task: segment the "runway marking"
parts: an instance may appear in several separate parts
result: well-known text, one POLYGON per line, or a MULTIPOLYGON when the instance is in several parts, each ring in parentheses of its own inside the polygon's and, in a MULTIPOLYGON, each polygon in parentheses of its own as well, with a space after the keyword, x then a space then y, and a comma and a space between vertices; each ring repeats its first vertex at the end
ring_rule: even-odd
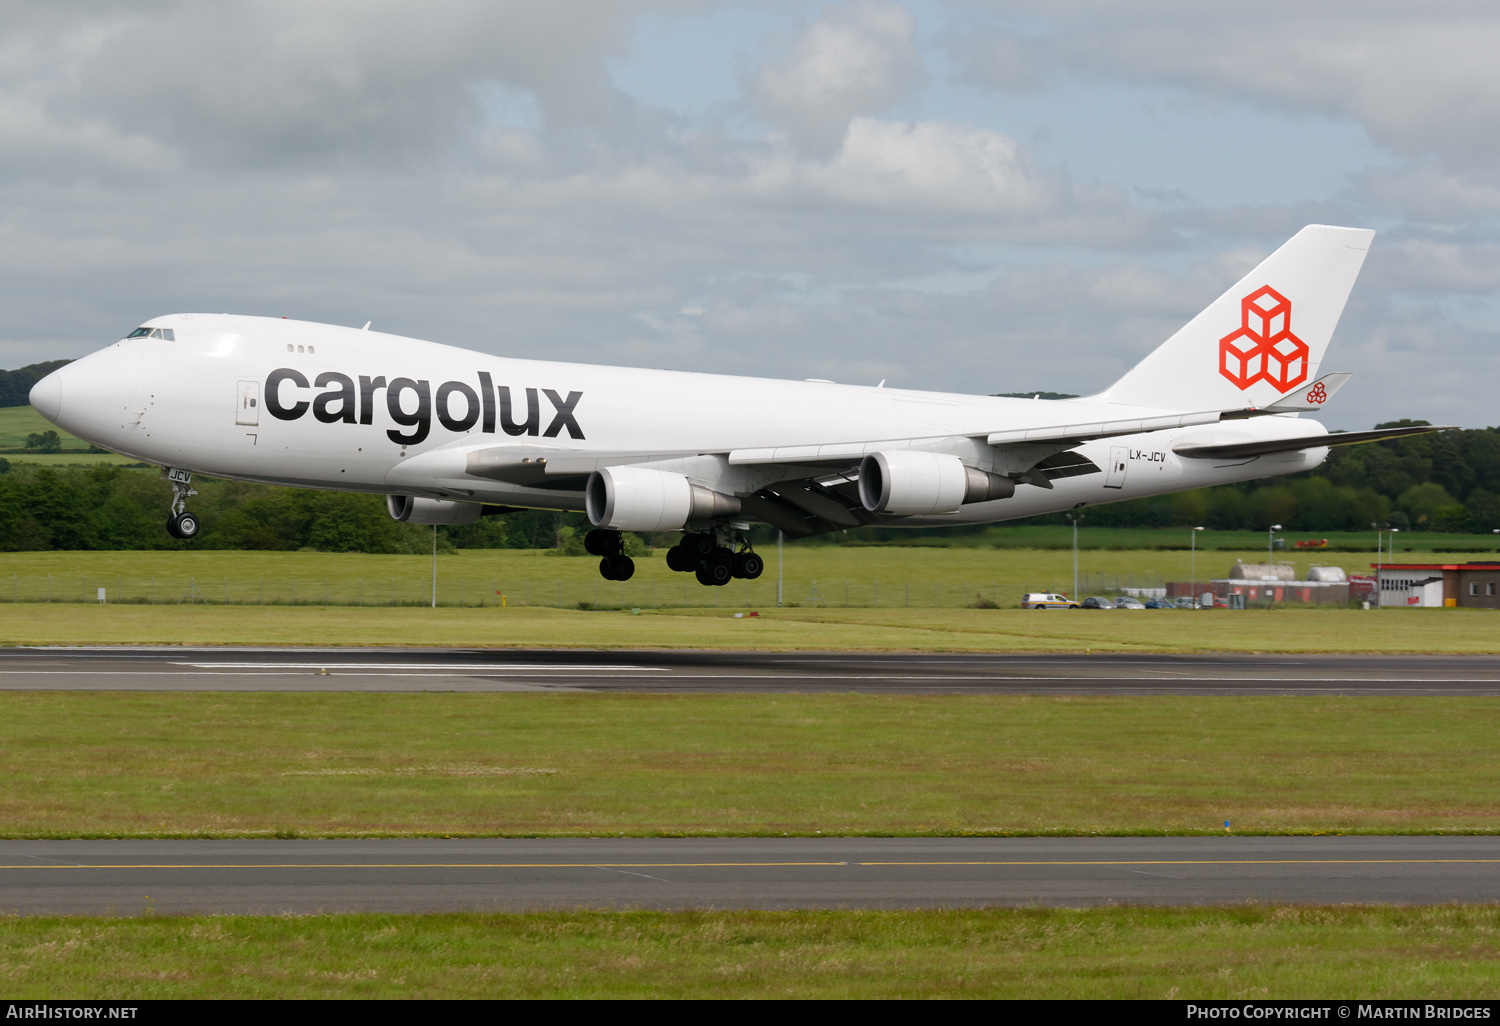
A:
POLYGON ((594 865, 589 868, 594 868, 638 877, 665 883, 671 883, 671 881, 655 876, 647 874, 633 872, 612 866, 602 865, 594 865))
POLYGON ((271 668, 312 669, 395 669, 418 670, 450 669, 468 671, 508 670, 537 671, 588 669, 619 671, 664 672, 663 668, 630 665, 601 664, 597 666, 580 666, 548 664, 463 664, 441 663, 364 663, 306 662, 174 662, 169 665, 208 669, 271 668))
MULTIPOLYGON (((176 671, 48 670, 0 670, 0 675, 150 676, 165 679, 191 678, 205 676, 289 677, 320 676, 315 671, 324 667, 306 667, 304 672, 297 673, 287 670, 257 671, 200 671, 190 672, 176 671)), ((482 675, 486 677, 519 677, 534 678, 546 676, 536 671, 509 673, 487 670, 472 670, 460 667, 448 672, 354 672, 346 670, 335 671, 330 667, 327 676, 414 677, 445 677, 482 675)), ((634 675, 602 673, 588 676, 605 677, 628 677, 635 680, 634 675)), ((568 674, 570 678, 584 675, 568 674)))
POLYGON ((578 863, 340 863, 134 864, 0 865, 0 870, 135 869, 407 869, 605 869, 618 870, 656 868, 808 868, 850 866, 874 867, 1039 866, 1125 866, 1360 865, 1454 864, 1459 865, 1500 864, 1500 859, 1415 858, 1411 859, 1258 859, 1194 860, 1050 860, 876 861, 833 861, 578 863))
MULTIPOLYGON (((330 676, 437 677, 476 675, 491 677, 640 678, 640 673, 659 673, 668 681, 733 681, 737 680, 804 681, 880 681, 992 683, 1025 682, 1106 682, 1111 683, 1150 682, 1160 689, 1186 684, 1258 682, 1270 690, 1273 683, 1338 685, 1343 684, 1391 683, 1411 685, 1434 684, 1500 684, 1500 678, 1436 678, 1411 676, 1396 678, 1343 677, 1176 677, 1166 681, 1156 676, 1024 676, 828 674, 680 674, 658 668, 631 668, 629 673, 588 671, 571 668, 548 668, 546 675, 536 670, 516 672, 459 666, 448 668, 446 672, 365 672, 321 664, 309 664, 297 668, 309 671, 328 668, 330 676)), ((94 670, 0 670, 0 675, 152 676, 165 678, 208 676, 302 676, 286 670, 254 671, 247 670, 182 672, 94 670)))

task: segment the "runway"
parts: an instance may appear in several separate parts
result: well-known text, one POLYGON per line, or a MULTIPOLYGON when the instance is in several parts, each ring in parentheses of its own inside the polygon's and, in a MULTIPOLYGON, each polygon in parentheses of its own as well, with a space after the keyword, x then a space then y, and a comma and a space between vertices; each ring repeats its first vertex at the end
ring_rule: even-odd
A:
POLYGON ((482 692, 609 691, 727 693, 798 693, 839 692, 933 694, 1224 695, 1289 694, 1405 695, 1500 695, 1500 656, 1308 655, 963 654, 431 649, 97 647, 0 649, 0 690, 482 692))
POLYGON ((800 838, 481 840, 113 841, 0 841, 0 911, 9 914, 263 914, 374 911, 410 913, 468 910, 754 908, 911 908, 1004 906, 1203 905, 1255 902, 1299 904, 1489 902, 1500 900, 1500 837, 1192 838, 800 838))

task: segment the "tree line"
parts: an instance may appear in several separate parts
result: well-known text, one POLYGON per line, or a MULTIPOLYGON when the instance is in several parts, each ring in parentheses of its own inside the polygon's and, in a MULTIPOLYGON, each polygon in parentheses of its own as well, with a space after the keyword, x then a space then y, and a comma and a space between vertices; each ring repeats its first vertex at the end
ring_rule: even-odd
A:
MULTIPOLYGON (((1265 529, 1276 522, 1303 531, 1361 531, 1377 524, 1410 531, 1489 533, 1500 526, 1500 426, 1481 429, 1451 431, 1381 442, 1332 448, 1328 460, 1318 469, 1294 476, 1193 491, 1099 507, 1089 511, 1090 522, 1099 526, 1181 527, 1199 525, 1215 529, 1265 529)), ((1402 420, 1377 424, 1376 428, 1425 425, 1425 421, 1402 420)))
MULTIPOLYGON (((171 488, 154 470, 108 465, 56 468, 0 459, 0 551, 50 550, 187 549, 314 550, 330 552, 423 553, 432 549, 433 528, 397 522, 388 515, 384 496, 285 488, 195 476, 190 508, 202 518, 203 532, 190 543, 175 539, 165 531, 171 488)), ((583 515, 546 511, 482 517, 476 524, 441 528, 437 533, 439 548, 552 548, 583 553, 578 530, 583 515)))
MULTIPOLYGON (((172 538, 164 529, 171 488, 153 469, 110 465, 58 468, 0 460, 0 548, 7 551, 61 549, 313 549, 332 552, 422 553, 433 545, 433 529, 391 520, 383 496, 286 488, 198 477, 192 507, 202 518, 203 532, 190 543, 172 538)), ((1298 531, 1359 531, 1376 524, 1408 530, 1488 533, 1500 527, 1500 427, 1413 437, 1335 449, 1324 466, 1304 474, 1091 507, 1085 515, 1092 526, 1177 527, 1200 525, 1219 530, 1264 529, 1275 522, 1298 531)), ((481 518, 476 524, 440 529, 439 548, 547 548, 580 553, 586 522, 581 514, 534 510, 481 518)), ((896 542, 920 534, 965 533, 983 528, 926 529, 863 528, 847 534, 855 540, 896 542)), ((774 531, 760 527, 751 537, 762 543, 774 539, 774 531)), ((1066 523, 1056 513, 1020 523, 1066 523)))
POLYGON ((14 370, 0 370, 0 407, 24 406, 29 404, 29 392, 36 382, 57 368, 72 361, 63 359, 34 364, 14 370))
MULTIPOLYGON (((305 549, 391 553, 428 552, 433 542, 432 528, 399 523, 389 518, 382 495, 314 491, 199 478, 192 508, 202 519, 204 531, 190 543, 171 538, 165 528, 170 486, 152 469, 106 465, 54 468, 0 459, 0 550, 93 549, 305 549)), ((1085 514, 1088 524, 1104 527, 1207 527, 1218 530, 1263 530, 1275 522, 1297 531, 1362 531, 1376 524, 1403 530, 1488 533, 1500 527, 1500 426, 1417 436, 1364 445, 1334 447, 1323 466, 1303 474, 1090 507, 1085 514)), ((438 533, 439 548, 548 548, 579 553, 586 522, 581 514, 534 510, 486 517, 471 525, 442 528, 438 533)), ((23 404, 33 382, 67 361, 52 361, 0 373, 0 406, 23 404)), ((828 538, 894 542, 920 535, 972 533, 984 527, 937 529, 862 528, 828 538)), ((1067 523, 1063 514, 1051 514, 1015 523, 1067 523)), ((761 543, 775 539, 771 528, 756 528, 751 537, 761 543)), ((1423 421, 1401 420, 1375 427, 1421 425, 1423 421)))

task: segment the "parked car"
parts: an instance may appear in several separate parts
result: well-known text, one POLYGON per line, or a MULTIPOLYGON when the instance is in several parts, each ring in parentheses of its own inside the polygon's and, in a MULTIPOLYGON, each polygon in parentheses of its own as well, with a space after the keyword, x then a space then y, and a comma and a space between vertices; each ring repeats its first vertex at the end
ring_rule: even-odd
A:
POLYGON ((1078 608, 1079 604, 1064 595, 1055 593, 1027 593, 1022 597, 1021 608, 1041 609, 1058 608, 1078 608))
POLYGON ((1146 609, 1169 609, 1176 608, 1173 604, 1172 600, 1165 598, 1158 598, 1152 597, 1143 602, 1146 609))
POLYGON ((1187 609, 1192 609, 1197 608, 1195 598, 1184 596, 1175 599, 1176 608, 1187 609))
POLYGON ((1123 596, 1116 599, 1114 603, 1116 609, 1143 609, 1147 607, 1139 600, 1130 596, 1123 596))
POLYGON ((1116 607, 1110 599, 1100 596, 1092 596, 1085 599, 1082 603, 1081 608, 1088 609, 1112 609, 1116 607))

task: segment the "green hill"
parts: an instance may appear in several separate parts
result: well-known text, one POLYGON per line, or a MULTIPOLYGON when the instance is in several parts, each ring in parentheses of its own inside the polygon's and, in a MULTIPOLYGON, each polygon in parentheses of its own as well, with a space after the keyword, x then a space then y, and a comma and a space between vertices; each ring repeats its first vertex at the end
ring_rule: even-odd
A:
POLYGON ((33 385, 47 374, 71 361, 63 359, 34 364, 14 370, 0 370, 0 408, 29 406, 29 392, 33 385))

